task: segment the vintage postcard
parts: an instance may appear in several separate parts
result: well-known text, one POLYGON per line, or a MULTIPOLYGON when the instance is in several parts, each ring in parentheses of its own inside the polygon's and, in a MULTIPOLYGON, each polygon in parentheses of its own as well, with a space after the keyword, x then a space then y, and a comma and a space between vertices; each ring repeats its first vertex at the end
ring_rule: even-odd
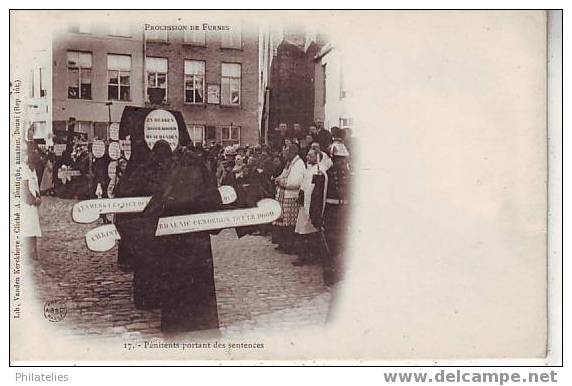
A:
POLYGON ((10 233, 10 358, 13 365, 36 363, 227 363, 372 364, 397 360, 539 359, 548 355, 547 208, 547 13, 543 11, 146 11, 14 10, 10 12, 10 233))

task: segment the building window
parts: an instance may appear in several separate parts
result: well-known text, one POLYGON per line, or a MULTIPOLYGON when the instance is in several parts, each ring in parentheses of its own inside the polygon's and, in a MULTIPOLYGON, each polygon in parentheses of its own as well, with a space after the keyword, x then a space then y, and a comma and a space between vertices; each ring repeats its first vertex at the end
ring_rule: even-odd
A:
POLYGON ((77 133, 84 133, 83 137, 86 137, 90 141, 93 137, 93 123, 90 121, 77 121, 75 126, 75 130, 73 130, 77 133))
POLYGON ((45 121, 37 121, 32 124, 34 128, 34 133, 33 137, 36 138, 46 138, 48 135, 48 129, 47 122, 45 121))
POLYGON ((225 127, 221 127, 221 137, 222 145, 224 146, 238 144, 240 143, 240 127, 236 126, 229 126, 225 127))
POLYGON ((92 99, 91 88, 91 78, 92 58, 92 54, 87 52, 69 51, 67 53, 67 73, 68 77, 67 81, 68 89, 68 98, 73 99, 92 99))
POLYGON ((339 99, 341 100, 345 98, 347 98, 351 96, 351 94, 347 87, 346 81, 344 75, 344 73, 342 68, 340 68, 340 83, 339 81, 340 87, 340 92, 339 99))
POLYGON ((131 56, 127 55, 120 55, 110 54, 107 56, 108 74, 108 99, 111 100, 130 101, 130 83, 131 61, 131 56))
POLYGON ((221 36, 221 47, 224 48, 242 49, 242 32, 240 26, 230 26, 230 30, 222 31, 221 36))
POLYGON ((94 139, 98 139, 105 140, 109 139, 108 132, 108 125, 110 125, 106 122, 95 122, 94 125, 94 139))
POLYGON ((147 90, 146 97, 149 102, 149 89, 153 88, 158 89, 165 89, 164 94, 163 103, 167 103, 167 84, 168 62, 167 58, 146 57, 146 62, 147 84, 147 90))
POLYGON ((130 25, 122 24, 113 24, 108 26, 109 30, 108 34, 111 36, 122 37, 132 37, 130 25))
POLYGON ((31 98, 42 98, 47 96, 47 91, 45 83, 45 70, 41 67, 32 70, 31 83, 31 98))
POLYGON ((185 77, 184 81, 185 87, 185 103, 197 104, 201 104, 205 102, 204 98, 205 92, 205 62, 203 61, 185 60, 184 65, 184 72, 185 77))
POLYGON ((206 31, 194 30, 185 30, 184 33, 183 39, 184 43, 199 46, 205 46, 206 44, 206 31))
POLYGON ((145 33, 145 37, 146 41, 155 42, 168 42, 168 31, 166 30, 146 30, 145 33))
POLYGON ((353 120, 352 118, 344 117, 340 117, 339 120, 339 127, 342 128, 351 128, 353 125, 353 120))
POLYGON ((214 126, 207 126, 206 131, 206 140, 210 142, 212 142, 216 141, 216 127, 214 126))
POLYGON ((237 63, 222 63, 221 74, 221 105, 236 106, 240 105, 241 93, 241 64, 237 63))
POLYGON ((188 125, 187 130, 189 134, 191 140, 194 145, 201 144, 205 143, 204 142, 204 135, 205 127, 201 125, 188 125))

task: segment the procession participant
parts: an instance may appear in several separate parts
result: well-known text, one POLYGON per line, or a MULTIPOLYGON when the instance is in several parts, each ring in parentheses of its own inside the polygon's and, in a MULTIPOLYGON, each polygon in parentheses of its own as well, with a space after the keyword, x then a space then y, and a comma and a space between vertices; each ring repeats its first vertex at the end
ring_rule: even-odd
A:
MULTIPOLYGON (((107 190, 110 180, 108 173, 108 166, 111 159, 106 151, 105 154, 99 158, 95 158, 93 167, 94 171, 94 178, 95 180, 93 185, 96 186, 100 185, 102 190, 104 194, 101 198, 107 196, 107 190)), ((92 192, 93 196, 96 196, 95 192, 92 192)))
POLYGON ((320 121, 319 121, 315 123, 318 128, 317 136, 317 140, 319 143, 322 151, 327 151, 329 148, 332 142, 332 136, 330 132, 326 129, 324 127, 322 122, 320 121))
POLYGON ((307 130, 304 130, 300 124, 299 123, 295 123, 293 124, 293 128, 292 137, 294 138, 299 142, 305 138, 307 134, 307 130))
MULTIPOLYGON (((150 202, 142 213, 122 215, 120 221, 115 222, 121 236, 121 241, 131 256, 117 257, 120 264, 125 260, 131 260, 131 267, 134 271, 133 286, 133 296, 136 309, 150 309, 159 308, 161 304, 161 270, 162 266, 160 262, 163 254, 162 246, 155 236, 156 223, 159 217, 158 210, 150 202)), ((159 139, 154 145, 148 161, 142 164, 130 174, 120 186, 118 194, 121 197, 150 196, 156 197, 164 192, 164 186, 172 167, 172 152, 168 142, 159 139)))
POLYGON ((322 262, 322 252, 320 236, 321 220, 325 206, 326 199, 327 175, 320 171, 319 164, 321 157, 321 153, 315 150, 310 150, 307 155, 307 164, 300 190, 301 203, 296 224, 295 232, 301 236, 301 242, 300 255, 298 259, 291 264, 298 266, 322 262))
POLYGON ((317 141, 318 141, 318 130, 315 124, 309 126, 309 131, 307 135, 311 136, 313 138, 308 142, 311 143, 317 141))
POLYGON ((324 262, 323 269, 323 273, 324 283, 329 286, 334 284, 342 278, 344 268, 345 242, 345 235, 347 234, 349 223, 351 175, 350 176, 349 154, 343 143, 336 142, 332 148, 333 165, 328 171, 328 181, 327 202, 324 215, 324 224, 327 242, 330 252, 324 262))
POLYGON ((350 157, 353 155, 354 139, 352 135, 352 129, 348 127, 341 129, 343 133, 341 137, 344 144, 350 155, 350 157))
POLYGON ((315 142, 311 144, 310 148, 313 150, 318 151, 321 155, 320 168, 323 172, 327 172, 333 165, 333 161, 332 160, 328 155, 328 154, 323 151, 322 152, 321 145, 317 142, 315 142))
POLYGON ((237 154, 235 158, 235 165, 233 169, 233 172, 235 176, 237 185, 238 184, 243 184, 247 173, 244 157, 243 155, 239 154, 237 154))
MULTIPOLYGON (((258 159, 253 155, 247 159, 246 172, 241 185, 235 188, 237 195, 237 207, 255 207, 259 201, 265 197, 265 190, 262 172, 264 171, 258 167, 258 159)), ((245 226, 236 228, 236 233, 239 238, 247 234, 259 234, 265 230, 265 226, 257 225, 245 226)))
MULTIPOLYGON (((184 234, 170 235, 157 238, 157 244, 161 250, 162 291, 161 302, 162 313, 161 322, 161 330, 165 332, 177 332, 215 329, 219 327, 214 277, 213 259, 209 232, 195 232, 184 234)), ((175 165, 169 179, 165 182, 163 191, 154 195, 148 207, 163 208, 158 213, 162 217, 215 211, 222 208, 222 200, 218 190, 215 177, 210 173, 202 159, 192 151, 188 151, 183 154, 179 164, 175 165), (157 204, 153 201, 158 197, 157 204)))
POLYGON ((41 162, 38 154, 34 147, 28 142, 21 148, 26 151, 25 158, 26 162, 22 163, 22 193, 23 201, 21 205, 22 212, 21 213, 22 223, 21 232, 24 239, 24 245, 28 250, 29 256, 34 259, 38 259, 37 246, 37 238, 42 236, 39 219, 39 208, 41 201, 36 170, 37 165, 41 162))
POLYGON ((226 160, 222 162, 223 172, 222 176, 221 177, 219 185, 224 185, 233 186, 233 187, 237 185, 237 183, 234 171, 235 164, 234 160, 226 160))
POLYGON ((46 161, 40 186, 40 190, 41 194, 46 195, 53 195, 54 189, 53 175, 54 171, 54 165, 53 160, 54 156, 52 152, 48 152, 46 157, 46 161))
POLYGON ((332 127, 332 132, 333 138, 332 143, 330 146, 329 154, 330 154, 332 158, 339 157, 349 158, 350 154, 347 147, 345 143, 346 135, 345 130, 340 129, 336 127, 332 127))
POLYGON ((109 198, 116 198, 116 193, 119 189, 119 185, 122 178, 126 170, 127 166, 127 161, 125 158, 121 158, 117 161, 117 165, 114 177, 110 179, 109 186, 108 184, 107 194, 109 198))
POLYGON ((258 160, 257 168, 261 171, 261 183, 265 197, 274 197, 274 193, 273 184, 271 180, 275 168, 273 162, 273 158, 271 154, 270 148, 267 144, 261 147, 261 154, 258 160))
POLYGON ((235 163, 236 150, 231 146, 226 146, 223 151, 222 156, 218 165, 216 175, 219 186, 228 184, 224 183, 223 179, 227 176, 227 182, 229 177, 228 176, 229 172, 228 169, 231 164, 234 169, 235 163))
POLYGON ((295 235, 294 230, 296 223, 299 208, 298 201, 299 190, 303 179, 305 167, 304 163, 298 155, 298 147, 294 144, 289 144, 283 151, 283 156, 286 163, 282 172, 275 180, 275 184, 277 188, 276 197, 281 206, 282 212, 281 217, 274 222, 273 242, 278 245, 277 249, 288 253, 294 251, 295 247, 295 235))
POLYGON ((91 198, 97 184, 93 184, 93 176, 90 159, 91 155, 85 145, 78 145, 75 152, 73 167, 80 172, 80 176, 74 178, 71 183, 73 195, 72 198, 81 199, 87 199, 91 198))
POLYGON ((281 150, 282 151, 287 147, 292 144, 294 143, 294 142, 292 138, 289 137, 284 139, 284 144, 281 150))
POLYGON ((278 127, 274 129, 274 132, 271 143, 273 151, 281 151, 284 145, 287 138, 291 138, 291 133, 286 123, 280 123, 278 127))
MULTIPOLYGON (((152 150, 154 144, 147 139, 146 130, 151 129, 151 138, 153 134, 153 126, 160 122, 160 118, 170 118, 168 125, 176 125, 178 132, 178 146, 184 146, 190 144, 190 138, 181 112, 168 110, 163 110, 162 102, 164 95, 159 91, 150 92, 149 96, 151 107, 125 106, 120 121, 119 140, 130 140, 130 157, 120 181, 119 188, 114 190, 117 198, 140 196, 150 196, 157 184, 145 182, 146 176, 154 174, 147 170, 147 165, 153 165, 155 157, 152 150), (155 114, 155 119, 150 115, 155 114), (170 121, 173 117, 175 122, 170 121)), ((136 226, 129 227, 130 223, 139 221, 150 222, 142 217, 142 213, 122 213, 115 215, 114 222, 121 235, 118 248, 118 258, 119 268, 123 270, 131 270, 135 264, 140 258, 135 240, 141 232, 136 226)), ((147 303, 151 306, 156 306, 158 302, 154 299, 150 299, 150 303, 145 301, 145 296, 141 296, 142 292, 138 289, 136 293, 138 308, 148 308, 147 303)), ((148 233, 154 235, 154 229, 148 233)), ((160 185, 163 181, 157 178, 160 185)))
POLYGON ((310 149, 310 144, 313 142, 307 142, 307 138, 308 137, 312 138, 309 136, 306 137, 306 138, 302 138, 299 142, 299 155, 301 159, 305 161, 306 159, 306 157, 310 149))

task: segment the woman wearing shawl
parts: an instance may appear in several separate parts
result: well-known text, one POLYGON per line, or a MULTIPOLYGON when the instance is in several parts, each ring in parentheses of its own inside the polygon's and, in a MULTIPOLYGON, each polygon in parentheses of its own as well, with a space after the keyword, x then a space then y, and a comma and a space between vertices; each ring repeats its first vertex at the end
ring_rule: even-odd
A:
POLYGON ((298 148, 296 144, 291 144, 283 149, 283 154, 286 164, 281 174, 274 180, 277 188, 276 197, 281 206, 282 214, 280 218, 274 222, 273 242, 279 245, 277 249, 289 253, 294 252, 295 242, 295 236, 294 229, 296 225, 299 209, 298 198, 305 171, 305 165, 298 153, 298 148))

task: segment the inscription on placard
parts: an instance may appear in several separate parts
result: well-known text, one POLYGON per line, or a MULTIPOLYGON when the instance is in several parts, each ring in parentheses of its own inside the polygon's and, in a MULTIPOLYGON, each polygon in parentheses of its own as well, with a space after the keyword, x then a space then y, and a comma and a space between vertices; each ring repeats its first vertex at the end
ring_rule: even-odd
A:
POLYGON ((102 158, 105 153, 105 144, 103 141, 99 140, 95 140, 92 145, 92 151, 93 155, 97 158, 102 158))
POLYGON ((111 123, 111 124, 109 127, 109 136, 111 140, 117 141, 119 138, 119 123, 111 123))
POLYGON ((179 142, 179 134, 177 122, 174 115, 168 111, 159 109, 160 110, 155 110, 149 113, 145 119, 144 130, 145 141, 146 141, 148 148, 152 150, 155 143, 160 140, 164 140, 168 142, 172 150, 175 150, 179 142))
POLYGON ((56 156, 61 156, 64 152, 66 148, 66 144, 54 144, 54 151, 56 156))
POLYGON ((116 175, 117 165, 118 165, 117 161, 111 161, 108 165, 108 175, 110 179, 114 179, 116 175))
POLYGON ((112 160, 116 160, 120 158, 120 147, 118 142, 113 142, 111 143, 110 143, 108 148, 109 156, 112 160))

